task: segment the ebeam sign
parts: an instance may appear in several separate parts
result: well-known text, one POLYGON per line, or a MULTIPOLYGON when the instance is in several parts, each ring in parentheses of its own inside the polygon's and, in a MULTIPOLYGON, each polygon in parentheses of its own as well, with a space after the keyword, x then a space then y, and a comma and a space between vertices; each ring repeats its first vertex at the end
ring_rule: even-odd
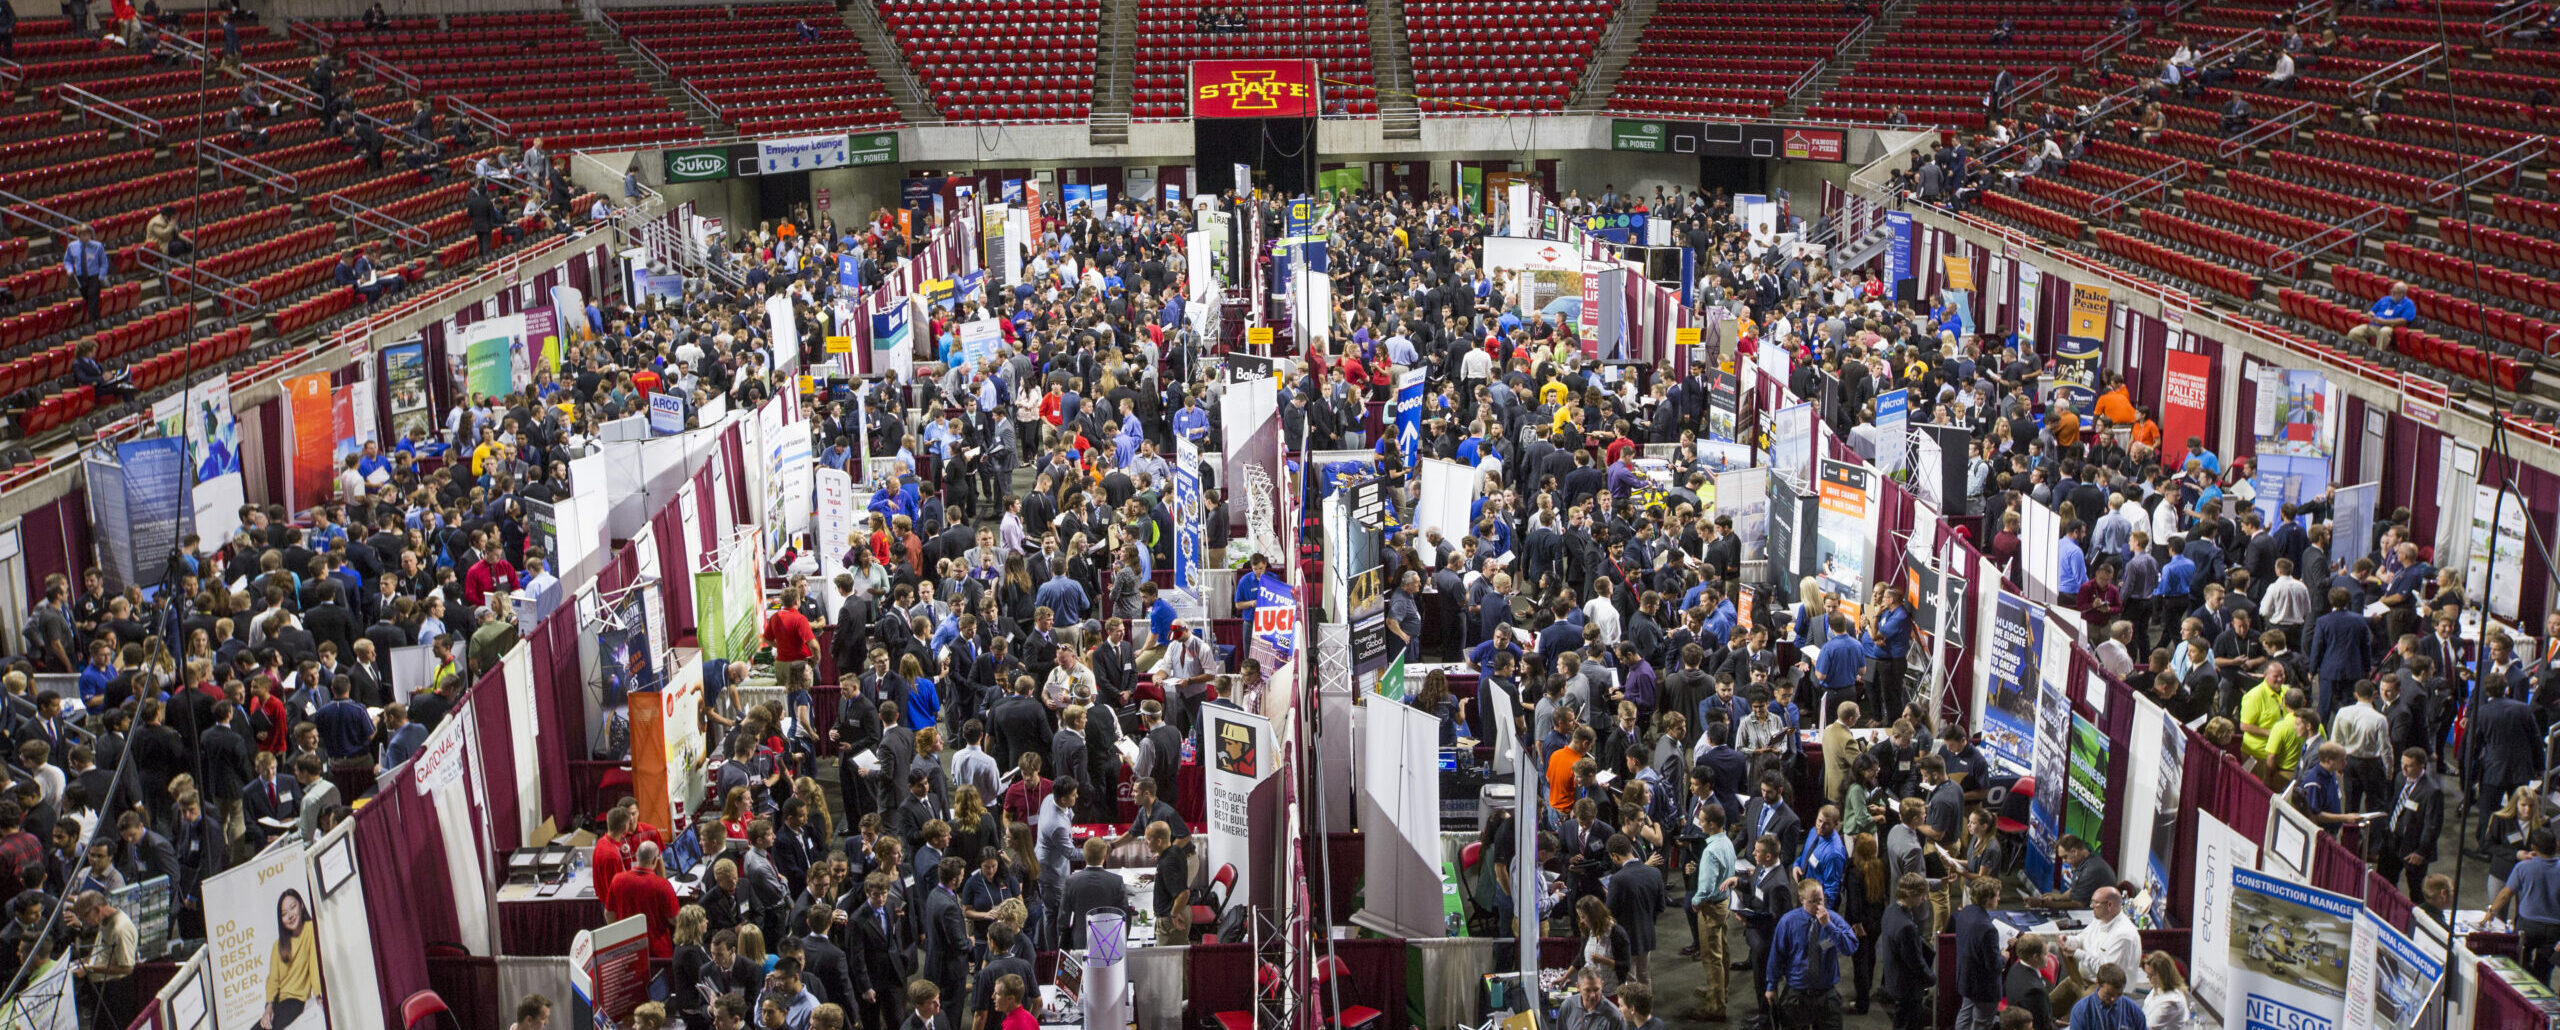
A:
POLYGON ((1194 118, 1313 118, 1319 113, 1319 86, 1314 60, 1209 60, 1190 63, 1191 113, 1194 118))

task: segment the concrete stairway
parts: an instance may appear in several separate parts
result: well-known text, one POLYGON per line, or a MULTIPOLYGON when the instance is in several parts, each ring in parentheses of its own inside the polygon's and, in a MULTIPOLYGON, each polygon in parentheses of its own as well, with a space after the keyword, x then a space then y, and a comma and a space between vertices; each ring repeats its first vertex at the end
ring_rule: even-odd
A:
POLYGON ((582 29, 589 38, 596 41, 624 67, 632 71, 638 80, 676 109, 685 113, 689 121, 710 137, 729 136, 730 130, 715 114, 700 103, 678 83, 662 73, 608 25, 594 21, 582 22, 582 29))
POLYGON ((868 62, 890 93, 902 119, 911 124, 939 123, 943 118, 911 70, 891 31, 881 19, 871 0, 851 0, 840 10, 840 21, 857 34, 868 62))
POLYGON ((1821 102, 1819 98, 1895 32, 1903 20, 1915 7, 1914 0, 1900 0, 1884 7, 1866 33, 1829 61, 1815 81, 1797 94, 1788 103, 1772 113, 1772 118, 1781 120, 1801 116, 1806 106, 1821 102))
POLYGON ((1139 0, 1117 0, 1103 5, 1102 22, 1098 28, 1093 86, 1094 92, 1089 124, 1089 141, 1096 145, 1126 145, 1134 96, 1135 26, 1139 0))
POLYGON ((1635 54, 1638 43, 1658 8, 1657 0, 1631 0, 1621 10, 1605 35, 1566 109, 1575 112, 1596 112, 1605 110, 1626 66, 1635 54))
POLYGON ((1420 114, 1416 97, 1405 11, 1402 0, 1367 0, 1368 28, 1372 46, 1372 68, 1383 137, 1390 140, 1420 140, 1420 114))

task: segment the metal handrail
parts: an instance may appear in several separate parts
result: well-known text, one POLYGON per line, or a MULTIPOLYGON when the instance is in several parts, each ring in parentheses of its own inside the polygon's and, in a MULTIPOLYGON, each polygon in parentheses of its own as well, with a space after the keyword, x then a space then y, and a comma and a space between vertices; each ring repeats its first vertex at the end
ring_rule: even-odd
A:
POLYGON ((2436 184, 2444 190, 2443 201, 2449 205, 2457 203, 2474 184, 2507 171, 2545 153, 2548 147, 2548 137, 2536 135, 2491 155, 2478 158, 2461 168, 2437 180, 2436 184))
POLYGON ((2280 249, 2267 260, 2268 271, 2273 272, 2278 268, 2291 265, 2296 257, 2304 259, 2326 250, 2344 240, 2358 237, 2383 222, 2390 209, 2377 206, 2356 217, 2329 227, 2302 240, 2280 249))
POLYGON ((2094 65, 2099 59, 2124 47, 2142 35, 2147 23, 2141 19, 2137 19, 2082 49, 2081 60, 2084 65, 2094 65))
POLYGON ((0 84, 5 84, 6 88, 13 91, 25 81, 25 68, 23 64, 11 59, 0 58, 0 84))
POLYGON ((432 244, 432 237, 423 229, 342 195, 332 193, 330 197, 330 209, 352 221, 382 231, 387 237, 398 240, 412 250, 423 250, 432 244))
POLYGON ((1793 102, 1799 93, 1807 89, 1823 75, 1830 62, 1826 59, 1817 62, 1787 88, 1785 96, 1788 102, 1793 102))
MULTIPOLYGON (((858 13, 900 59, 892 62, 892 68, 906 88, 909 95, 919 98, 928 111, 938 111, 933 102, 931 93, 923 88, 904 56, 905 51, 899 44, 895 31, 889 27, 878 11, 875 0, 858 0, 850 5, 850 9, 858 13)), ((938 118, 933 124, 942 124, 938 118)), ((1131 85, 1134 94, 1134 80, 1131 85)))
POLYGON ((388 80, 407 89, 414 94, 423 92, 423 83, 419 77, 394 66, 371 51, 356 51, 355 63, 362 66, 379 80, 388 80))
POLYGON ((2216 148, 2216 154, 2221 160, 2232 161, 2247 153, 2249 149, 2262 142, 2291 134, 2316 113, 2318 105, 2305 101, 2282 114, 2267 119, 2223 140, 2216 148))
POLYGON ((2422 73, 2444 59, 2444 46, 2440 44, 2429 44, 2348 83, 2352 91, 2359 94, 2369 88, 2387 88, 2412 75, 2422 73))
POLYGON ((299 194, 299 181, 292 172, 271 166, 225 147, 208 139, 197 142, 199 149, 217 156, 215 167, 220 171, 235 171, 260 181, 264 187, 299 194))
POLYGON ((288 36, 304 38, 328 51, 334 51, 338 45, 335 34, 321 28, 317 24, 305 19, 292 18, 287 20, 288 36))
POLYGON ((1833 57, 1843 56, 1847 50, 1863 41, 1873 30, 1877 20, 1875 16, 1867 16, 1835 45, 1833 57))
POLYGON ((193 63, 202 64, 209 60, 211 52, 205 44, 180 33, 161 33, 154 53, 166 52, 193 63))
POLYGON ((721 118, 723 111, 722 106, 712 102, 704 92, 693 82, 687 81, 681 84, 682 91, 716 119, 721 118))
POLYGON ((667 61, 655 53, 648 41, 644 40, 626 40, 633 53, 652 68, 659 76, 673 80, 677 78, 671 71, 667 61))
POLYGON ((96 115, 115 123, 145 138, 156 141, 166 134, 166 126, 162 121, 73 85, 57 86, 59 98, 85 115, 96 115))
POLYGON ((2164 165, 2099 197, 2092 205, 2092 210, 2102 215, 2109 215, 2136 200, 2146 200, 2166 190, 2172 182, 2182 178, 2187 162, 2181 161, 2164 165))
POLYGON ((510 122, 499 118, 474 105, 453 97, 448 97, 445 102, 449 112, 458 114, 491 131, 496 138, 511 139, 514 135, 510 122))
POLYGON ((261 293, 252 285, 234 280, 189 262, 171 257, 154 248, 146 246, 137 248, 136 262, 145 268, 166 278, 182 278, 191 290, 202 290, 209 294, 237 301, 237 294, 246 294, 250 308, 259 306, 262 301, 261 293), (214 291, 204 285, 203 280, 211 280, 224 288, 214 291))
POLYGON ((69 215, 38 202, 0 189, 0 201, 6 201, 6 207, 0 207, 0 221, 11 219, 21 220, 65 237, 73 236, 86 221, 69 215), (21 209, 27 209, 50 216, 58 221, 49 223, 24 213, 21 209))
POLYGON ((2519 4, 2515 8, 2486 20, 2482 26, 2482 36, 2492 41, 2502 41, 2504 37, 2530 21, 2539 8, 2531 4, 2519 4))
POLYGON ((300 84, 284 78, 256 65, 243 63, 241 67, 245 73, 258 79, 283 98, 306 110, 317 111, 322 105, 318 95, 300 84))

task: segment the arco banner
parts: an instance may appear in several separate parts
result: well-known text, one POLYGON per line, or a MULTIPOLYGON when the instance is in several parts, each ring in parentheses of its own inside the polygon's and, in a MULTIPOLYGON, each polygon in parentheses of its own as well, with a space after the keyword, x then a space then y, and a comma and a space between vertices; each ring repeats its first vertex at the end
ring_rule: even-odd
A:
POLYGON ((1318 115, 1320 90, 1315 62, 1309 59, 1281 60, 1208 60, 1192 62, 1190 70, 1191 117, 1198 118, 1312 118, 1318 115))

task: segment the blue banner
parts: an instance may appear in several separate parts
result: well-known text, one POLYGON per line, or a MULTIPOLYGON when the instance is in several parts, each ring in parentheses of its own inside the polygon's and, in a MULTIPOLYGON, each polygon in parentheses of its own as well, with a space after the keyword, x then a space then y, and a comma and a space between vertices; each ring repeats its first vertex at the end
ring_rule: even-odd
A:
POLYGON ((1023 203, 1024 198, 1023 179, 1006 179, 1002 181, 1001 192, 1002 204, 1017 205, 1023 203))
POLYGON ((1898 283, 1912 275, 1913 222, 1910 213, 1892 210, 1884 215, 1893 237, 1887 252, 1887 274, 1885 284, 1888 302, 1899 302, 1898 283))
POLYGON ((1071 212, 1076 205, 1092 202, 1091 186, 1082 184, 1064 184, 1062 188, 1062 200, 1066 209, 1071 212))
POLYGON ((1172 472, 1172 512, 1174 527, 1174 585, 1176 590, 1197 602, 1203 598, 1200 580, 1204 546, 1205 512, 1199 468, 1200 457, 1197 445, 1188 438, 1178 438, 1172 472))
POLYGON ((839 256, 837 269, 839 285, 844 288, 858 290, 861 286, 861 281, 858 260, 852 253, 846 253, 839 256))
POLYGON ((1396 440, 1404 468, 1409 471, 1418 467, 1420 439, 1420 424, 1427 377, 1424 371, 1417 369, 1407 372, 1398 384, 1395 407, 1396 440))
POLYGON ((1297 623, 1297 607, 1293 588, 1283 579, 1267 574, 1259 577, 1251 652, 1268 673, 1293 658, 1297 623))
POLYGON ((133 552, 138 558, 134 581, 147 587, 161 583, 166 560, 154 560, 176 552, 178 539, 187 531, 191 507, 182 439, 162 437, 121 444, 116 451, 123 467, 128 526, 133 552))

